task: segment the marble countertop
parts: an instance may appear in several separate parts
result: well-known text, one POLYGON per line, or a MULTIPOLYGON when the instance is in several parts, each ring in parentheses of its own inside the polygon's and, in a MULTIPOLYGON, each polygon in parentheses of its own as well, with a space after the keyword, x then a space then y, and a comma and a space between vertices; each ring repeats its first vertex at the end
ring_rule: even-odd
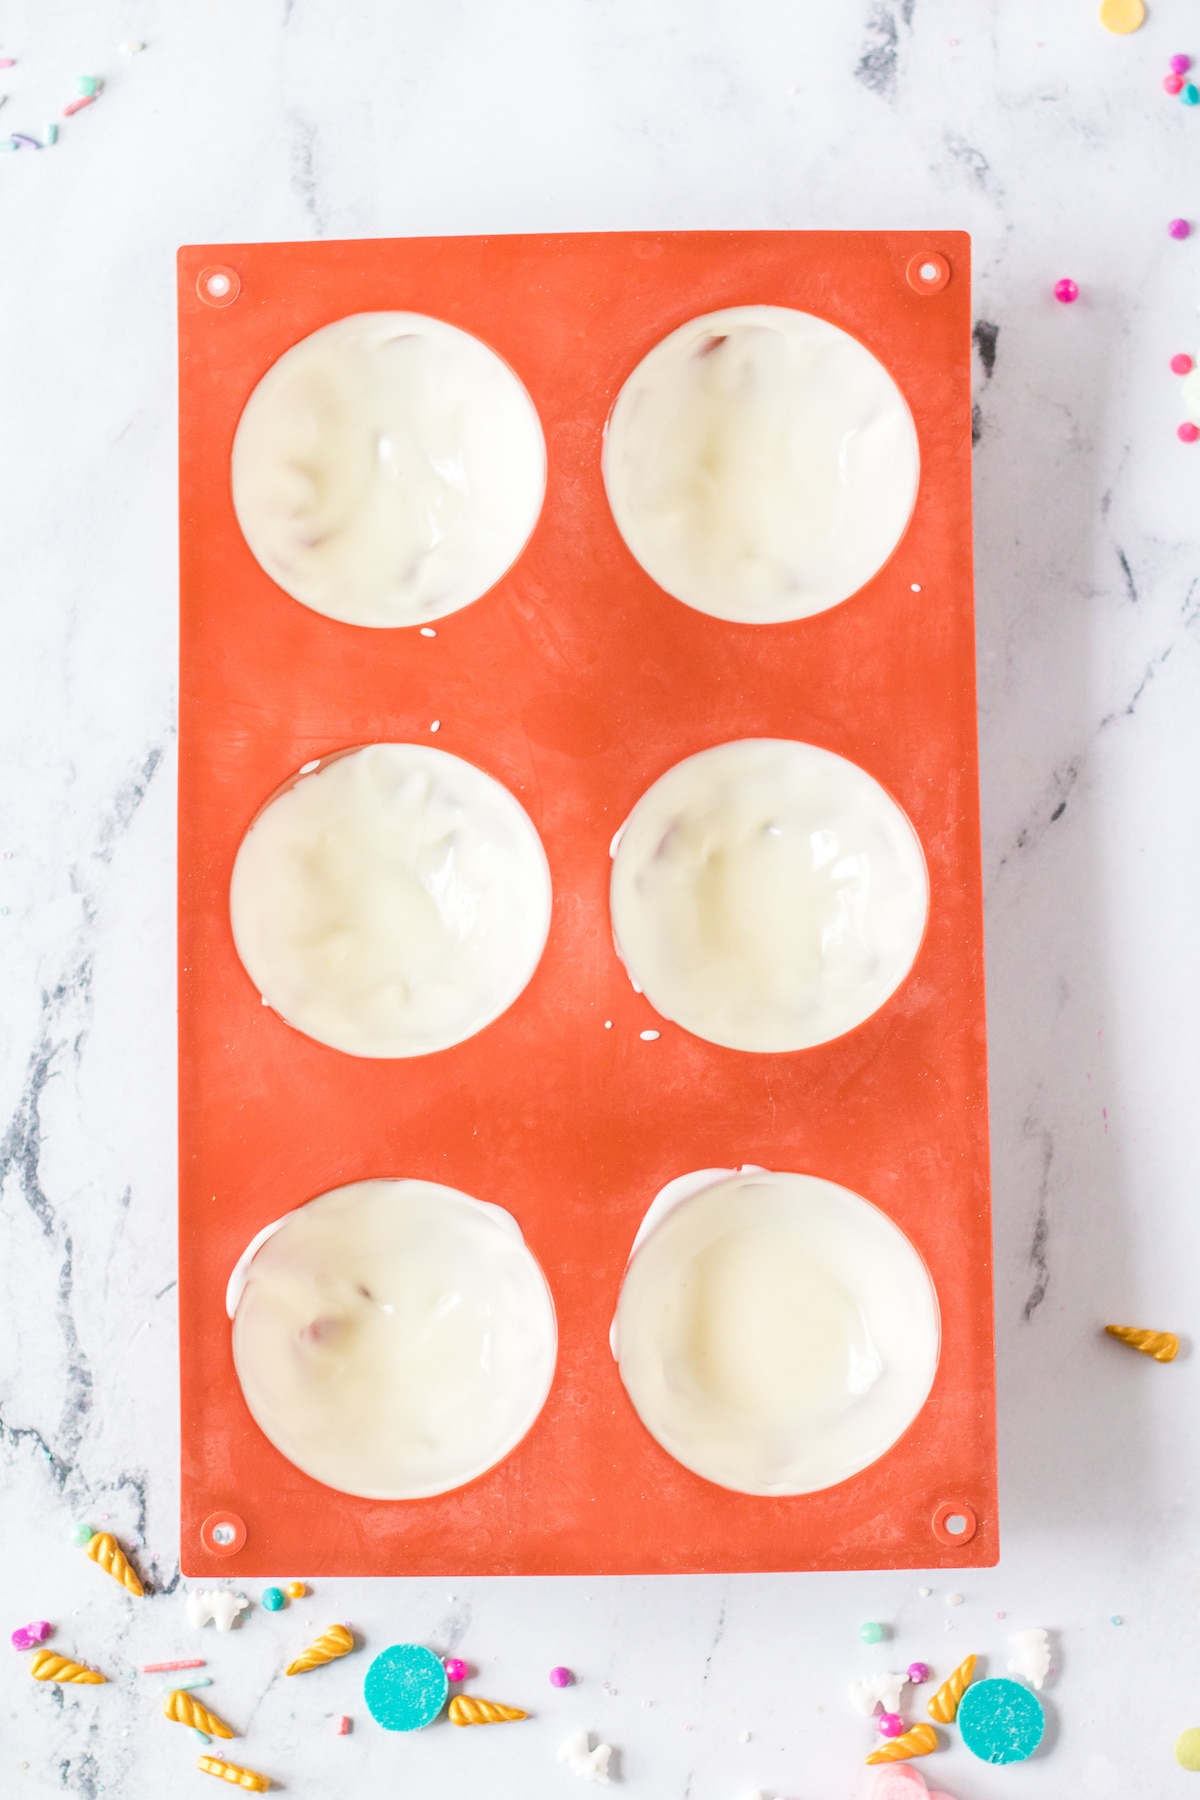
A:
POLYGON ((122 1675, 144 1659, 207 1653, 213 1704, 250 1735, 235 1753, 302 1794, 570 1795, 554 1749, 575 1728, 617 1745, 621 1785, 655 1800, 854 1800, 871 1734, 847 1704, 846 1685, 868 1669, 984 1653, 1002 1669, 1009 1630, 1040 1624, 1054 1634, 1048 1747, 1020 1771, 987 1770, 956 1747, 924 1768, 954 1798, 1175 1793, 1174 1737, 1200 1719, 1195 1683, 1198 1360, 1160 1367, 1101 1337, 1109 1318, 1192 1330, 1200 1238, 1195 1192, 1200 762, 1200 446, 1181 445, 1173 352, 1200 352, 1200 236, 1173 243, 1167 220, 1200 211, 1200 118, 1160 91, 1169 54, 1200 49, 1196 10, 1162 0, 1135 37, 1108 36, 1090 0, 1049 8, 1035 0, 507 0, 356 0, 12 1, 3 23, 3 129, 41 133, 85 71, 104 77, 101 101, 62 124, 58 146, 0 162, 2 364, 0 662, 0 1524, 0 1784, 6 1794, 131 1797, 203 1789, 174 1733, 155 1718, 155 1677, 122 1675), (181 243, 301 237, 668 227, 932 227, 969 228, 976 259, 978 604, 996 1225, 1002 1564, 920 1594, 920 1573, 638 1580, 328 1582, 286 1612, 201 1641, 185 1624, 177 1561, 174 1221, 173 824, 175 665, 174 249, 181 243), (336 1618, 351 1618, 374 1644, 413 1637, 471 1661, 482 1693, 524 1700, 538 1716, 520 1729, 387 1738, 362 1717, 360 1663, 282 1685, 278 1657, 336 1618), (39 1616, 116 1678, 111 1689, 36 1689, 6 1633, 39 1616), (67 1540, 80 1518, 130 1539, 161 1592, 129 1602, 67 1540), (858 1645, 858 1623, 879 1618, 896 1634, 875 1652, 858 1645), (558 1662, 582 1678, 560 1694, 545 1679, 558 1662), (1080 283, 1075 307, 1051 298, 1060 275, 1080 283))

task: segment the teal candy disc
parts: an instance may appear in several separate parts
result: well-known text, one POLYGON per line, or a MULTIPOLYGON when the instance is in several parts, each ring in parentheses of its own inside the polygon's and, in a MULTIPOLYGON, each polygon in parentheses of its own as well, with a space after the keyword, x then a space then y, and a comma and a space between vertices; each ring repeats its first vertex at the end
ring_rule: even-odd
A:
POLYGON ((957 1719, 963 1742, 977 1759, 993 1765, 1016 1763, 1030 1758, 1040 1745, 1045 1730, 1045 1715, 1040 1701, 1032 1690, 1004 1677, 978 1681, 968 1687, 959 1705, 957 1719))
POLYGON ((281 1589, 277 1587, 267 1587, 261 1595, 261 1606, 270 1611, 279 1611, 286 1605, 286 1597, 281 1589))
POLYGON ((371 1716, 387 1731, 411 1731, 425 1727, 438 1717, 446 1701, 449 1683, 442 1661, 425 1646, 399 1643, 379 1653, 368 1669, 364 1681, 364 1698, 371 1716))

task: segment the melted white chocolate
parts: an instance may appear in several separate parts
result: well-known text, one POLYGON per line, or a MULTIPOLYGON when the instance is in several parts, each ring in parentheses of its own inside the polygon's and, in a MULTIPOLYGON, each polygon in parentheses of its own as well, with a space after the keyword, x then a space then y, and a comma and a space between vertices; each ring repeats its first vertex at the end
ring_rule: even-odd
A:
POLYGON ((635 985, 661 1014, 711 1042, 750 1052, 794 1051, 833 1039, 869 1018, 896 990, 916 958, 928 909, 928 883, 920 845, 906 817, 875 780, 851 762, 820 748, 787 740, 755 739, 721 744, 678 763, 642 796, 615 841, 610 906, 616 944, 635 985))
POLYGON ((877 1460, 907 1429, 925 1402, 937 1367, 940 1333, 937 1300, 924 1264, 905 1236, 884 1214, 857 1195, 832 1183, 795 1173, 711 1171, 699 1192, 688 1177, 672 1185, 680 1196, 637 1243, 624 1276, 613 1332, 621 1378, 642 1421, 660 1445, 683 1466, 723 1487, 750 1494, 781 1495, 817 1491, 843 1480, 877 1460))
POLYGON ((231 1281, 234 1359, 247 1406, 272 1445, 306 1474, 339 1491, 377 1499, 414 1499, 448 1491, 484 1473, 510 1452, 533 1425, 549 1391, 556 1360, 556 1324, 547 1283, 510 1213, 430 1181, 363 1181, 321 1195, 259 1235, 231 1281))
POLYGON ((607 428, 603 457, 604 480, 616 524, 637 562, 669 593, 697 610, 731 621, 763 624, 797 619, 828 609, 857 591, 887 562, 908 525, 917 492, 919 462, 915 428, 903 396, 884 366, 858 341, 825 320, 781 306, 741 306, 695 318, 659 343, 633 371, 618 396, 607 428))
POLYGON ((495 584, 519 555, 539 515, 545 486, 545 451, 539 420, 527 393, 508 365, 478 339, 441 321, 412 313, 371 313, 340 319, 297 343, 269 369, 251 395, 239 422, 232 453, 233 500, 242 531, 257 561, 288 594, 317 611, 353 624, 385 628, 426 623, 470 604, 495 584))
POLYGON ((538 963, 549 926, 551 895, 547 862, 534 826, 510 792, 473 765, 427 745, 377 744, 329 760, 315 772, 301 777, 268 804, 247 832, 235 860, 230 899, 232 929, 240 958, 265 1000, 289 1023, 320 1042, 361 1057, 406 1057, 443 1049, 473 1035, 501 1014, 525 987, 538 963))

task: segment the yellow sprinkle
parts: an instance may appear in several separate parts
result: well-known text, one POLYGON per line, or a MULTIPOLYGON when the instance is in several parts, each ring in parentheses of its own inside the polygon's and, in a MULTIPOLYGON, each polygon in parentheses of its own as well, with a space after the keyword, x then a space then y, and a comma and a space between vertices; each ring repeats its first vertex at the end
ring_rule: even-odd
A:
POLYGON ((932 1726, 921 1723, 888 1742, 865 1759, 868 1766, 906 1760, 931 1753, 938 1748, 937 1734, 932 1726))
POLYGON ((1168 1363, 1174 1360, 1179 1351, 1179 1341, 1175 1334, 1122 1326, 1107 1325, 1106 1332, 1135 1349, 1161 1363, 1168 1363))
POLYGON ((355 1648, 353 1635, 347 1627, 341 1624, 335 1624, 319 1637, 297 1658, 288 1665, 284 1673, 289 1676, 305 1672, 333 1661, 347 1654, 355 1648))
POLYGON ((306 1597, 308 1589, 305 1583, 301 1581, 292 1581, 285 1586, 285 1594, 289 1599, 294 1600, 306 1597))
POLYGON ((1100 23, 1109 31, 1116 34, 1125 35, 1136 31, 1145 22, 1146 10, 1143 0, 1102 0, 1099 15, 1100 23))
POLYGON ((95 1533, 87 1543, 86 1554, 108 1573, 130 1593, 136 1597, 144 1597, 144 1588, 127 1557, 113 1536, 108 1533, 95 1533))
POLYGON ((962 1697, 972 1680, 977 1658, 973 1653, 965 1659, 928 1702, 927 1709, 929 1716, 940 1723, 950 1723, 955 1720, 962 1697))
POLYGON ((193 1697, 191 1693, 177 1689, 168 1694, 164 1703, 164 1714, 170 1720, 223 1739, 230 1739, 236 1734, 225 1723, 193 1697))
POLYGON ((35 1680, 79 1684, 104 1684, 107 1677, 71 1659, 59 1655, 47 1649, 40 1649, 34 1653, 30 1663, 30 1672, 35 1680))
POLYGON ((451 1699, 448 1711, 449 1721, 458 1726, 465 1726, 522 1720, 528 1716, 523 1710, 466 1695, 460 1694, 451 1699))
POLYGON ((218 1758, 202 1755, 197 1760, 197 1767, 200 1771, 221 1779, 244 1790, 266 1792, 271 1786, 271 1778, 252 1770, 234 1765, 218 1758))

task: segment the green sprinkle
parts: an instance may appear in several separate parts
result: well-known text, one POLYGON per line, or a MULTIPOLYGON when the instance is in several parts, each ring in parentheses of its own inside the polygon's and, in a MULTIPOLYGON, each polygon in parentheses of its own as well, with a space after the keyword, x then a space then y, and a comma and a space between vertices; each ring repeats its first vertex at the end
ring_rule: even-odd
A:
POLYGON ((77 1546, 85 1546, 95 1534, 93 1528, 89 1525, 81 1523, 72 1526, 70 1533, 70 1541, 77 1546))
POLYGON ((92 97, 99 91, 100 83, 98 78, 91 76, 80 76, 75 83, 75 94, 80 97, 92 97))
POLYGON ((46 146, 48 147, 56 144, 58 140, 58 125, 52 122, 47 124, 45 131, 45 136, 46 146))
POLYGON ((887 1636, 885 1626, 878 1622, 866 1622, 859 1627, 859 1638, 865 1644, 872 1645, 881 1642, 887 1636))

